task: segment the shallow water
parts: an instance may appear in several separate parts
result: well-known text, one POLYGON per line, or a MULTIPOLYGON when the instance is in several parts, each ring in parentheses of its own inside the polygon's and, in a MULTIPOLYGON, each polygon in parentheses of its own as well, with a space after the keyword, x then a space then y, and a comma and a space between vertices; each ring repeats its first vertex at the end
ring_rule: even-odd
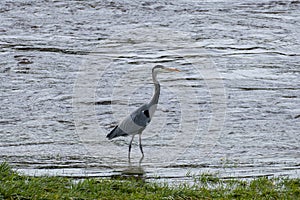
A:
POLYGON ((8 162, 24 173, 34 175, 50 174, 79 177, 99 176, 108 177, 134 173, 150 179, 160 177, 169 181, 187 180, 186 174, 217 173, 222 177, 250 177, 267 175, 300 177, 300 111, 299 107, 300 73, 300 1, 221 1, 201 2, 189 0, 172 2, 164 1, 85 1, 64 2, 58 1, 0 1, 0 77, 1 81, 0 160, 8 162), (159 74, 162 89, 158 109, 154 118, 143 134, 145 158, 139 164, 140 154, 136 138, 133 148, 131 163, 126 159, 130 137, 108 141, 104 136, 127 114, 140 105, 148 101, 152 94, 151 69, 156 63, 179 68, 182 72, 159 74))

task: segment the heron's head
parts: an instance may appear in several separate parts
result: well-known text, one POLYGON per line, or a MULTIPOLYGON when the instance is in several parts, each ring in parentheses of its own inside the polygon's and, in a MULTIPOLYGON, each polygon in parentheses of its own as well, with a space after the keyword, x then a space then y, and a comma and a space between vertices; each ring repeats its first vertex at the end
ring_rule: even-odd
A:
POLYGON ((175 68, 169 68, 162 65, 155 65, 157 66, 153 67, 152 71, 157 73, 160 72, 180 72, 180 70, 175 68))

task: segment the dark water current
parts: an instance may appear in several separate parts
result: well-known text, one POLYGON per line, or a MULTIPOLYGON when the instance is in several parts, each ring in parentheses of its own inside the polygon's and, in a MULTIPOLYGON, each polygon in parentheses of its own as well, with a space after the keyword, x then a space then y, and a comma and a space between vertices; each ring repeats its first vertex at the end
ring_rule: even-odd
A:
POLYGON ((300 5, 300 1, 247 0, 199 1, 188 0, 166 1, 67 1, 57 0, 53 1, 5 0, 0 2, 0 161, 7 161, 15 168, 27 174, 36 175, 47 174, 78 177, 99 176, 116 176, 124 174, 140 174, 147 178, 161 177, 168 180, 186 180, 186 174, 217 173, 222 177, 252 177, 266 175, 300 177, 300 5), (140 154, 136 140, 133 147, 131 164, 128 164, 127 153, 130 138, 120 138, 110 142, 104 137, 119 120, 135 108, 148 100, 152 95, 151 68, 157 64, 180 68, 180 73, 159 74, 159 79, 162 85, 160 103, 155 117, 143 134, 145 158, 139 165, 140 154))

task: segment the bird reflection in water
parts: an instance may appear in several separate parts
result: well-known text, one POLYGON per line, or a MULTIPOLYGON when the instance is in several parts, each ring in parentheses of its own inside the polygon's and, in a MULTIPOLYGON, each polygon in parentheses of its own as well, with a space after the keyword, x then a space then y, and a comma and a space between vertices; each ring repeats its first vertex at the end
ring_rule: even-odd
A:
POLYGON ((130 159, 128 159, 128 165, 124 170, 120 171, 121 172, 113 176, 112 177, 112 178, 119 179, 127 179, 140 181, 144 181, 145 179, 145 174, 146 174, 144 169, 142 165, 142 162, 144 157, 141 157, 138 163, 132 163, 130 159))

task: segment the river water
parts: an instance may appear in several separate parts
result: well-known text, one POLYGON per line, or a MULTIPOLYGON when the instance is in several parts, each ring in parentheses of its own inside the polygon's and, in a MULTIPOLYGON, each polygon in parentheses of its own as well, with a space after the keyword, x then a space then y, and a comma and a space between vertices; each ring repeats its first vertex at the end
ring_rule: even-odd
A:
POLYGON ((161 178, 168 181, 189 179, 189 175, 205 173, 216 173, 221 177, 289 176, 300 177, 300 35, 300 1, 277 1, 263 0, 258 2, 253 0, 239 1, 228 0, 208 1, 181 0, 175 1, 94 1, 31 1, 27 0, 7 1, 0 2, 0 80, 1 86, 0 117, 0 161, 6 161, 23 173, 33 175, 42 175, 46 174, 79 177, 107 177, 133 174, 148 178, 161 178), (153 91, 151 68, 157 64, 178 68, 182 72, 159 74, 158 78, 162 86, 159 104, 154 118, 143 134, 143 142, 145 157, 141 162, 137 136, 133 146, 131 163, 126 159, 130 137, 117 138, 109 142, 105 137, 119 121, 134 109, 150 99, 153 91))

